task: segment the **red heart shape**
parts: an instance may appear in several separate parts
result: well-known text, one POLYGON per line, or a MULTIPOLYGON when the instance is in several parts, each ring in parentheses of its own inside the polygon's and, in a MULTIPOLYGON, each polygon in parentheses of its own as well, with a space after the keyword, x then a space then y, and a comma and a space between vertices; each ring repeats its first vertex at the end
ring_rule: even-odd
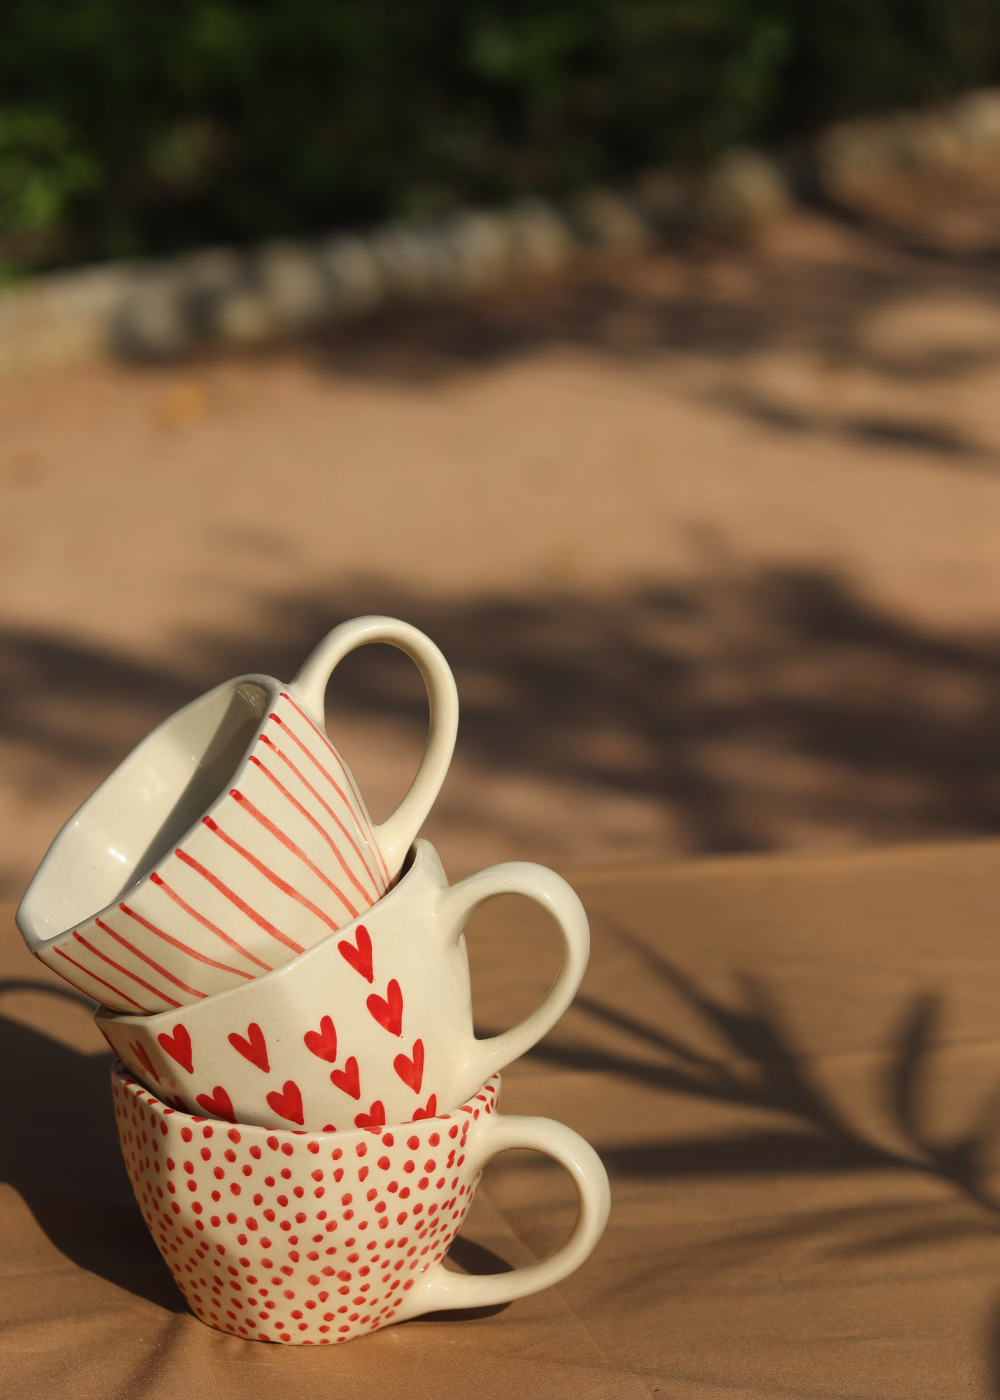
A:
POLYGON ((436 1103, 436 1094, 432 1094, 428 1099, 426 1107, 415 1110, 413 1114, 413 1121, 435 1117, 437 1112, 436 1103))
POLYGON ((394 1068, 398 1076, 415 1092, 419 1094, 421 1086, 424 1063, 424 1049, 422 1040, 418 1039, 413 1045, 412 1060, 401 1053, 396 1056, 394 1062, 394 1068))
POLYGON ((321 1019, 319 1032, 307 1031, 304 1036, 304 1042, 307 1048, 316 1056, 330 1063, 335 1063, 337 1056, 337 1037, 335 1028, 331 1016, 325 1016, 321 1019))
POLYGON ((166 1033, 160 1033, 157 1038, 160 1045, 169 1056, 190 1074, 193 1070, 190 1034, 182 1024, 177 1024, 173 1037, 166 1033))
POLYGON ((146 1072, 160 1084, 160 1079, 154 1068, 144 1047, 139 1043, 128 1042, 129 1047, 146 1072))
POLYGON ((230 1097, 222 1086, 215 1086, 212 1096, 201 1094, 197 1096, 197 1103, 210 1115, 235 1123, 235 1116, 230 1097))
POLYGON ((373 1128, 385 1125, 385 1110, 381 1101, 376 1101, 370 1105, 369 1114, 357 1114, 355 1120, 356 1126, 360 1128, 373 1128))
MULTIPOLYGON (((179 1097, 172 1097, 164 1093, 163 1096, 163 1101, 182 1113, 187 1114, 188 1110, 187 1106, 183 1100, 179 1097)), ((165 1124, 160 1126, 165 1128, 165 1124)))
POLYGON ((360 1096, 359 1067, 356 1057, 349 1057, 344 1070, 336 1070, 331 1071, 330 1077, 333 1084, 354 1099, 358 1100, 360 1096))
POLYGON ((241 1055, 266 1073, 269 1073, 269 1063, 265 1038, 261 1029, 257 1023, 251 1023, 248 1027, 248 1040, 236 1033, 230 1033, 228 1037, 230 1043, 241 1055))
POLYGON ((390 1033, 397 1036, 401 1035, 403 1003, 402 993, 397 981, 392 979, 387 986, 387 1001, 374 993, 367 998, 367 1007, 374 1018, 390 1033))
POLYGON ((355 939, 356 946, 345 940, 338 943, 338 948, 343 957, 371 984, 373 980, 372 949, 370 936, 364 925, 359 925, 356 930, 355 939))
POLYGON ((274 1112, 280 1116, 301 1126, 303 1122, 303 1113, 301 1092, 293 1080, 285 1081, 282 1092, 275 1091, 269 1092, 266 1096, 267 1102, 274 1112))

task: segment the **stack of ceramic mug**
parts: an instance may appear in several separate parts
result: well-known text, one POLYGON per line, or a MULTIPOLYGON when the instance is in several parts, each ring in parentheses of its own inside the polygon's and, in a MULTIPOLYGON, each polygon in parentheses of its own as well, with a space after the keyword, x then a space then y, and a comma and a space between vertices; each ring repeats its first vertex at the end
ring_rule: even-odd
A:
POLYGON ((120 1141, 136 1197, 156 1243, 197 1317, 238 1337, 332 1344, 427 1311, 499 1303, 546 1288, 577 1268, 600 1238, 608 1212, 607 1178, 595 1153, 580 1137, 555 1121, 498 1115, 499 1071, 533 1045, 566 1011, 586 967, 590 939, 583 907, 565 880, 540 866, 517 862, 491 867, 450 888, 433 846, 414 839, 441 787, 455 744, 459 709, 454 679, 440 650, 418 630, 393 619, 368 616, 343 625, 325 637, 289 685, 259 674, 240 677, 205 694, 154 730, 71 818, 50 848, 18 909, 18 924, 33 954, 100 1004, 96 1022, 120 1059, 111 1072, 120 1141), (430 733, 418 775, 394 816, 374 826, 352 775, 324 731, 324 694, 331 671, 350 650, 385 641, 409 654, 421 669, 430 702, 430 733), (545 1261, 499 1275, 468 1277, 441 1263, 471 1203, 481 1170, 490 1157, 513 1146, 538 1149, 565 1165, 578 1188, 579 1214, 570 1240, 545 1261), (563 939, 562 967, 540 1006, 515 1029, 482 1041, 474 1036, 464 924, 474 909, 499 893, 527 894, 553 914, 563 939))

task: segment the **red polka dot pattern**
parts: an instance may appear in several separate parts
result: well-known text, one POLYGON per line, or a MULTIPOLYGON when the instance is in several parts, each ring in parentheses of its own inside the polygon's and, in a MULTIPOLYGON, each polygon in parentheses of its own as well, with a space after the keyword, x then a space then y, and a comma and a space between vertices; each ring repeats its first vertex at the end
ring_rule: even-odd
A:
POLYGON ((111 1073, 120 1145, 139 1206, 158 1247, 193 1312, 209 1325, 243 1338, 320 1345, 346 1341, 419 1313, 419 1291, 408 1297, 425 1272, 445 1255, 471 1203, 481 1173, 470 1162, 469 1137, 496 1107, 500 1078, 494 1075, 473 1099, 450 1113, 406 1125, 406 1135, 382 1127, 331 1133, 281 1131, 192 1117, 167 1106, 131 1078, 119 1062, 111 1073))

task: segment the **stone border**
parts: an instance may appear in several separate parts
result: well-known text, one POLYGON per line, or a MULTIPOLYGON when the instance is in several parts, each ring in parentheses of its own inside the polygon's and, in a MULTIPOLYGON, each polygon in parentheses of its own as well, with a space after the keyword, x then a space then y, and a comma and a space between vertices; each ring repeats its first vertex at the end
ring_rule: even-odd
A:
MULTIPOLYGON (((778 164, 758 152, 740 148, 725 153, 698 181, 668 172, 650 172, 625 193, 593 188, 563 211, 533 197, 498 211, 464 211, 431 225, 390 224, 364 234, 337 234, 316 240, 272 243, 252 250, 212 249, 147 264, 115 264, 38 276, 0 293, 0 373, 88 360, 110 354, 129 359, 171 361, 210 347, 251 347, 299 334, 325 322, 363 315, 380 306, 450 299, 494 285, 517 273, 549 273, 565 267, 584 251, 635 252, 665 234, 696 228, 742 234, 780 214, 792 200, 789 185, 778 164)), ((1000 88, 971 91, 938 108, 836 124, 820 135, 813 149, 812 183, 832 202, 850 202, 853 192, 892 171, 924 173, 975 169, 1000 157, 1000 88)))
POLYGON ((528 198, 500 211, 463 211, 431 225, 390 224, 363 234, 335 234, 319 240, 275 242, 245 252, 221 247, 145 264, 115 264, 37 276, 0 293, 0 374, 109 356, 142 361, 172 361, 211 347, 252 347, 299 334, 322 323, 364 315, 377 307, 452 299, 524 273, 553 273, 589 250, 633 254, 665 233, 700 225, 729 230, 761 222, 788 204, 788 190, 776 166, 756 152, 736 149, 726 154, 698 183, 661 172, 646 175, 626 194, 603 188, 588 190, 563 211, 538 198, 528 198))

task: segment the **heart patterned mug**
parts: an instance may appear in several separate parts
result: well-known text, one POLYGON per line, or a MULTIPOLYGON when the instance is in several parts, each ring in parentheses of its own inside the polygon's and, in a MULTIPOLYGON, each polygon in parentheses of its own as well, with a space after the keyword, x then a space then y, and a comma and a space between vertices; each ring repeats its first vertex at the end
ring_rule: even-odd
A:
POLYGON ((611 1207, 607 1175, 596 1152, 572 1130, 550 1119, 500 1115, 496 1110, 500 1079, 495 1076, 456 1110, 396 1130, 374 1129, 315 1134, 215 1123, 173 1111, 116 1065, 111 1076, 120 1145, 136 1199, 160 1252, 194 1314, 209 1325, 236 1337, 296 1344, 334 1344, 431 1311, 498 1305, 558 1284, 585 1261, 601 1237, 611 1207), (444 1269, 442 1261, 471 1204, 483 1168, 497 1153, 523 1147, 547 1154, 566 1169, 576 1186, 579 1213, 569 1240, 547 1258, 498 1275, 467 1276, 444 1269))
POLYGON ((147 1016, 97 1013, 97 1025, 129 1071, 177 1108, 232 1122, 331 1131, 419 1120, 457 1107, 489 1077, 529 1050, 561 1017, 578 989, 589 956, 589 925, 580 899, 560 876, 538 865, 516 861, 488 868, 450 887, 434 847, 422 838, 415 843, 412 863, 394 888, 360 919, 274 971, 198 1004, 147 1016), (482 1040, 475 1037, 464 926, 475 908, 505 892, 527 895, 552 913, 561 936, 563 956, 559 972, 539 1006, 514 1029, 482 1040))
POLYGON ((392 885, 448 771, 457 733, 458 703, 454 678, 439 648, 416 628, 392 618, 368 616, 345 623, 328 633, 287 686, 270 676, 248 675, 219 685, 160 724, 116 769, 66 823, 43 860, 17 910, 17 923, 32 953, 84 993, 119 1012, 150 1013, 194 1003, 269 972, 368 911, 392 885), (431 715, 427 746, 418 772, 396 813, 374 827, 352 775, 325 733, 323 718, 324 693, 332 670, 350 650, 376 641, 395 645, 416 661, 427 687, 431 715))

